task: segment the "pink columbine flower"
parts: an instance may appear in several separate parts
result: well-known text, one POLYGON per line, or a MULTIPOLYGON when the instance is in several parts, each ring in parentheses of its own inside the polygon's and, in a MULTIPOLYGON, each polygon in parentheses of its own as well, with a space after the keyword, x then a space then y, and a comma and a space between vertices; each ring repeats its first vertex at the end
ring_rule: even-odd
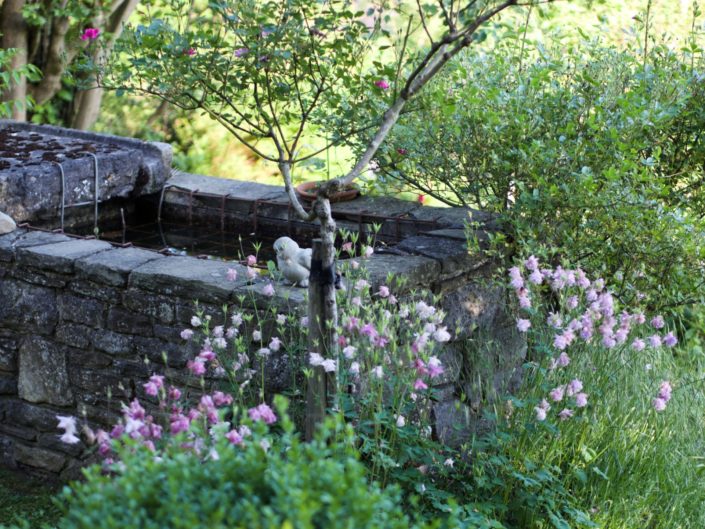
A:
POLYGON ((360 371, 360 366, 359 362, 352 362, 349 370, 352 375, 358 375, 360 371))
POLYGON ((243 437, 238 431, 233 429, 226 434, 225 437, 230 443, 236 446, 242 444, 244 439, 243 438, 243 437))
POLYGON ((534 411, 536 415, 536 420, 539 421, 544 421, 546 418, 547 414, 547 410, 540 407, 536 407, 535 406, 534 411))
POLYGON ((563 334, 558 334, 560 335, 555 335, 553 345, 559 350, 564 350, 568 346, 568 342, 566 338, 563 334))
POLYGON ((652 405, 655 410, 655 411, 660 412, 665 410, 666 408, 666 402, 665 400, 658 397, 657 397, 652 400, 652 405))
POLYGON ((226 275, 227 280, 233 282, 237 280, 237 270, 232 268, 228 268, 226 275))
POLYGON ((573 379, 566 387, 566 396, 572 396, 580 392, 583 388, 582 382, 578 379, 573 379))
POLYGON ((190 56, 190 57, 195 55, 196 53, 196 52, 195 48, 191 47, 189 48, 184 50, 183 53, 185 55, 190 56))
POLYGON ((419 194, 417 197, 417 201, 418 203, 423 205, 426 201, 426 195, 422 194, 419 194))
POLYGON ((527 292, 527 294, 521 295, 518 298, 520 308, 524 309, 528 309, 532 306, 530 297, 529 297, 527 292))
POLYGON ((270 297, 274 296, 275 292, 274 285, 273 287, 272 283, 267 283, 263 289, 262 291, 263 295, 270 297))
POLYGON ((258 349, 256 353, 259 357, 264 358, 265 358, 269 357, 271 353, 270 349, 266 347, 261 347, 263 348, 258 349))
POLYGON ((678 341, 675 335, 671 332, 670 332, 663 337, 663 344, 667 346, 668 347, 674 347, 678 342, 678 341))
POLYGON ((348 254, 352 254, 354 250, 353 251, 353 246, 352 242, 348 241, 342 245, 341 250, 348 253, 348 254))
POLYGON ((524 264, 527 270, 531 271, 535 271, 539 269, 539 262, 537 258, 533 255, 530 256, 530 257, 525 260, 524 264))
POLYGON ((383 298, 385 298, 389 297, 390 293, 390 291, 389 287, 383 285, 379 287, 378 295, 383 298))
POLYGON ((517 321, 517 328, 520 332, 524 333, 528 331, 528 330, 531 326, 531 322, 527 319, 517 318, 516 323, 517 321))
POLYGON ((363 250, 363 255, 367 258, 371 257, 373 255, 374 251, 374 249, 370 246, 366 246, 363 250))
POLYGON ((520 289, 524 287, 524 281, 521 272, 521 270, 516 266, 509 268, 510 285, 516 289, 520 289))
POLYGON ((561 401, 563 399, 565 390, 564 386, 560 386, 555 388, 549 393, 549 397, 550 397, 552 401, 557 402, 561 401))
POLYGON ((378 379, 382 379, 384 375, 383 367, 380 365, 372 369, 372 373, 374 377, 378 379))
POLYGON ((656 329, 660 329, 664 327, 665 326, 665 322, 663 317, 659 315, 656 315, 651 321, 651 325, 656 329))
POLYGON ((193 330, 189 329, 185 329, 181 331, 180 336, 183 340, 189 340, 193 335, 194 334, 193 330))
POLYGON ((181 414, 176 415, 172 417, 170 424, 170 431, 173 436, 181 432, 188 431, 190 424, 189 418, 181 414))
POLYGON ((90 41, 94 40, 98 38, 100 34, 100 29, 96 28, 86 28, 80 38, 84 41, 90 40, 90 41))
POLYGON ((343 354, 344 355, 346 359, 353 359, 356 353, 356 349, 353 345, 348 345, 342 350, 343 354))
POLYGON ((193 316, 190 321, 191 325, 194 327, 200 327, 202 324, 202 320, 197 316, 193 316))
POLYGON ((359 262, 355 260, 351 260, 350 263, 353 270, 357 270, 359 268, 360 264, 359 262))
POLYGON ((543 274, 537 269, 532 271, 528 278, 531 283, 538 285, 542 284, 543 280, 543 274))
POLYGON ((362 300, 360 296, 355 296, 351 299, 351 303, 353 306, 360 307, 362 306, 362 300))
POLYGON ((282 341, 277 337, 273 337, 268 346, 270 350, 276 352, 280 350, 282 343, 282 341))
POLYGON ((571 360, 569 356, 565 353, 561 353, 558 358, 557 361, 557 366, 560 367, 565 367, 569 365, 571 360))
POLYGON ((672 391, 672 387, 669 381, 663 381, 660 386, 658 396, 660 398, 667 402, 671 399, 672 391))
POLYGON ((246 262, 247 266, 252 267, 256 266, 257 260, 255 255, 248 255, 246 259, 246 262))
POLYGON ((236 49, 233 54, 235 57, 239 58, 244 56, 249 53, 249 49, 245 47, 237 49, 236 49))
POLYGON ((576 402, 576 406, 580 408, 587 406, 588 401, 588 397, 586 393, 582 392, 579 393, 575 395, 576 402))
POLYGON ((248 412, 249 417, 254 421, 262 421, 269 425, 274 423, 277 421, 277 417, 273 411, 266 403, 262 403, 256 407, 249 409, 248 412))
POLYGON ((246 275, 248 280, 252 281, 253 280, 258 276, 257 271, 253 268, 249 266, 248 266, 246 270, 246 275))
POLYGON ((428 385, 421 379, 419 377, 414 383, 413 387, 415 391, 419 391, 428 389, 428 385))
POLYGON ((177 388, 173 386, 171 386, 169 390, 168 395, 169 399, 173 400, 175 401, 180 399, 182 394, 181 395, 181 391, 177 388))
POLYGON ((386 80, 378 80, 374 82, 374 85, 383 90, 385 90, 389 89, 390 85, 386 80))
POLYGON ((212 398, 214 405, 218 407, 231 405, 233 401, 233 397, 229 394, 219 391, 213 392, 212 398))
POLYGON ((195 359, 197 360, 187 362, 187 369, 193 374, 197 376, 202 376, 206 371, 205 362, 199 359, 195 359))
POLYGON ((660 336, 656 335, 653 335, 648 338, 649 344, 652 348, 657 348, 661 346, 662 342, 660 336))
POLYGON ((405 426, 406 422, 406 421, 403 415, 397 415, 395 418, 395 422, 397 427, 399 428, 403 428, 405 426))
POLYGON ((363 279, 360 279, 356 281, 355 285, 355 289, 357 290, 361 290, 365 288, 369 287, 369 282, 363 279))
POLYGON ((558 417, 562 420, 567 420, 572 417, 573 417, 574 413, 571 409, 566 408, 559 412, 558 417))
POLYGON ((435 356, 431 356, 426 367, 428 371, 428 374, 431 378, 435 378, 439 376, 444 373, 444 368, 441 363, 440 359, 435 356))
POLYGON ((256 341, 255 342, 261 341, 262 337, 262 334, 260 330, 259 329, 255 329, 252 333, 252 341, 256 341))
POLYGON ((309 352, 309 364, 314 367, 321 366, 324 360, 324 358, 319 353, 315 352, 311 352, 310 354, 309 352))

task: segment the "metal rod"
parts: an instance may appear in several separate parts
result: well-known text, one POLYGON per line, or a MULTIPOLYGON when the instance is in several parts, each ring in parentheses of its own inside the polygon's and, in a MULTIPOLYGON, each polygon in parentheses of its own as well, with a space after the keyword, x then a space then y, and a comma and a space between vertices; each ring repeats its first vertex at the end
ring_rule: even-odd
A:
POLYGON ((60 221, 61 232, 63 233, 64 231, 65 207, 65 176, 63 168, 60 162, 56 162, 59 168, 60 175, 61 195, 60 221))
POLYGON ((122 223, 122 241, 124 245, 126 241, 126 229, 127 229, 124 212, 124 208, 120 208, 121 219, 122 223))
POLYGON ((98 231, 98 216, 99 196, 100 192, 99 181, 99 177, 98 160, 96 155, 92 153, 86 153, 93 157, 94 161, 94 233, 97 237, 98 231))

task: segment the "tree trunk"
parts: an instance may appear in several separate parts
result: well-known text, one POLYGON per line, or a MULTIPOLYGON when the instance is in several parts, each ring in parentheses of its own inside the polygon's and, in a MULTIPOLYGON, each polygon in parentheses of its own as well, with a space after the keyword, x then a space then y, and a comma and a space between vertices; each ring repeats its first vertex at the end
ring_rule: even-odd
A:
MULTIPOLYGON (((122 33, 124 25, 138 4, 139 0, 123 0, 114 5, 111 13, 106 21, 98 20, 95 24, 110 36, 104 47, 97 47, 93 55, 93 60, 95 64, 101 65, 110 53, 116 41, 122 33)), ((97 86, 76 93, 75 113, 71 122, 70 127, 84 130, 92 127, 98 118, 103 95, 103 89, 97 86)))
MULTIPOLYGON (((335 254, 335 223, 331 216, 330 205, 327 199, 316 201, 317 211, 326 216, 321 217, 321 239, 314 239, 311 272, 309 283, 309 351, 318 353, 327 358, 338 359, 336 340, 337 316, 335 254)), ((313 438, 317 425, 324 420, 326 408, 335 404, 329 400, 336 395, 336 376, 326 374, 321 366, 315 366, 307 383, 306 428, 305 437, 309 441, 313 438)))
MULTIPOLYGON (((22 16, 22 10, 27 0, 5 0, 0 9, 0 32, 2 36, 0 43, 3 49, 13 48, 17 50, 8 67, 10 71, 26 66, 27 62, 28 33, 26 24, 22 16)), ((18 101, 13 107, 11 118, 16 120, 25 121, 27 116, 26 102, 27 90, 27 80, 23 74, 18 83, 11 82, 10 86, 2 95, 2 101, 18 101)))

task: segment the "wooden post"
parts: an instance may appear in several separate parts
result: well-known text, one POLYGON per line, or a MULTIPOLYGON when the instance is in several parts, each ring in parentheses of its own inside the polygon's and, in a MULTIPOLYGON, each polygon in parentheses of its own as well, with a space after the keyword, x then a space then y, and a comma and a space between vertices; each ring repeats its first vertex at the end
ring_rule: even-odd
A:
MULTIPOLYGON (((335 323, 335 318, 331 318, 327 306, 326 300, 330 295, 330 289, 335 290, 335 265, 324 266, 323 247, 322 239, 313 239, 312 252, 311 272, 309 280, 308 316, 309 320, 309 352, 317 352, 325 358, 336 358, 334 345, 335 323)), ((306 408, 305 431, 306 440, 310 441, 313 437, 318 424, 323 421, 329 398, 334 390, 335 379, 326 374, 321 366, 312 367, 314 374, 308 379, 306 408)))

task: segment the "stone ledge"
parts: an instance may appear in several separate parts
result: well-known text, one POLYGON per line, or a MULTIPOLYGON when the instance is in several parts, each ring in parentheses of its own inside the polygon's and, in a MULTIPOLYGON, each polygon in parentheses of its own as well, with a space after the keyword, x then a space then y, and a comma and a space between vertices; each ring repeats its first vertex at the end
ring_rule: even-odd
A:
POLYGON ((78 276, 92 281, 118 287, 125 286, 132 271, 149 262, 165 258, 164 256, 156 252, 139 248, 131 247, 129 248, 117 248, 79 259, 76 264, 76 270, 78 276))
POLYGON ((0 236, 0 261, 10 262, 14 259, 18 249, 74 240, 63 234, 31 230, 20 228, 6 235, 0 236))
POLYGON ((108 242, 96 240, 87 240, 73 239, 73 240, 23 248, 18 249, 16 259, 19 264, 39 269, 68 274, 73 272, 76 260, 113 249, 108 242))

